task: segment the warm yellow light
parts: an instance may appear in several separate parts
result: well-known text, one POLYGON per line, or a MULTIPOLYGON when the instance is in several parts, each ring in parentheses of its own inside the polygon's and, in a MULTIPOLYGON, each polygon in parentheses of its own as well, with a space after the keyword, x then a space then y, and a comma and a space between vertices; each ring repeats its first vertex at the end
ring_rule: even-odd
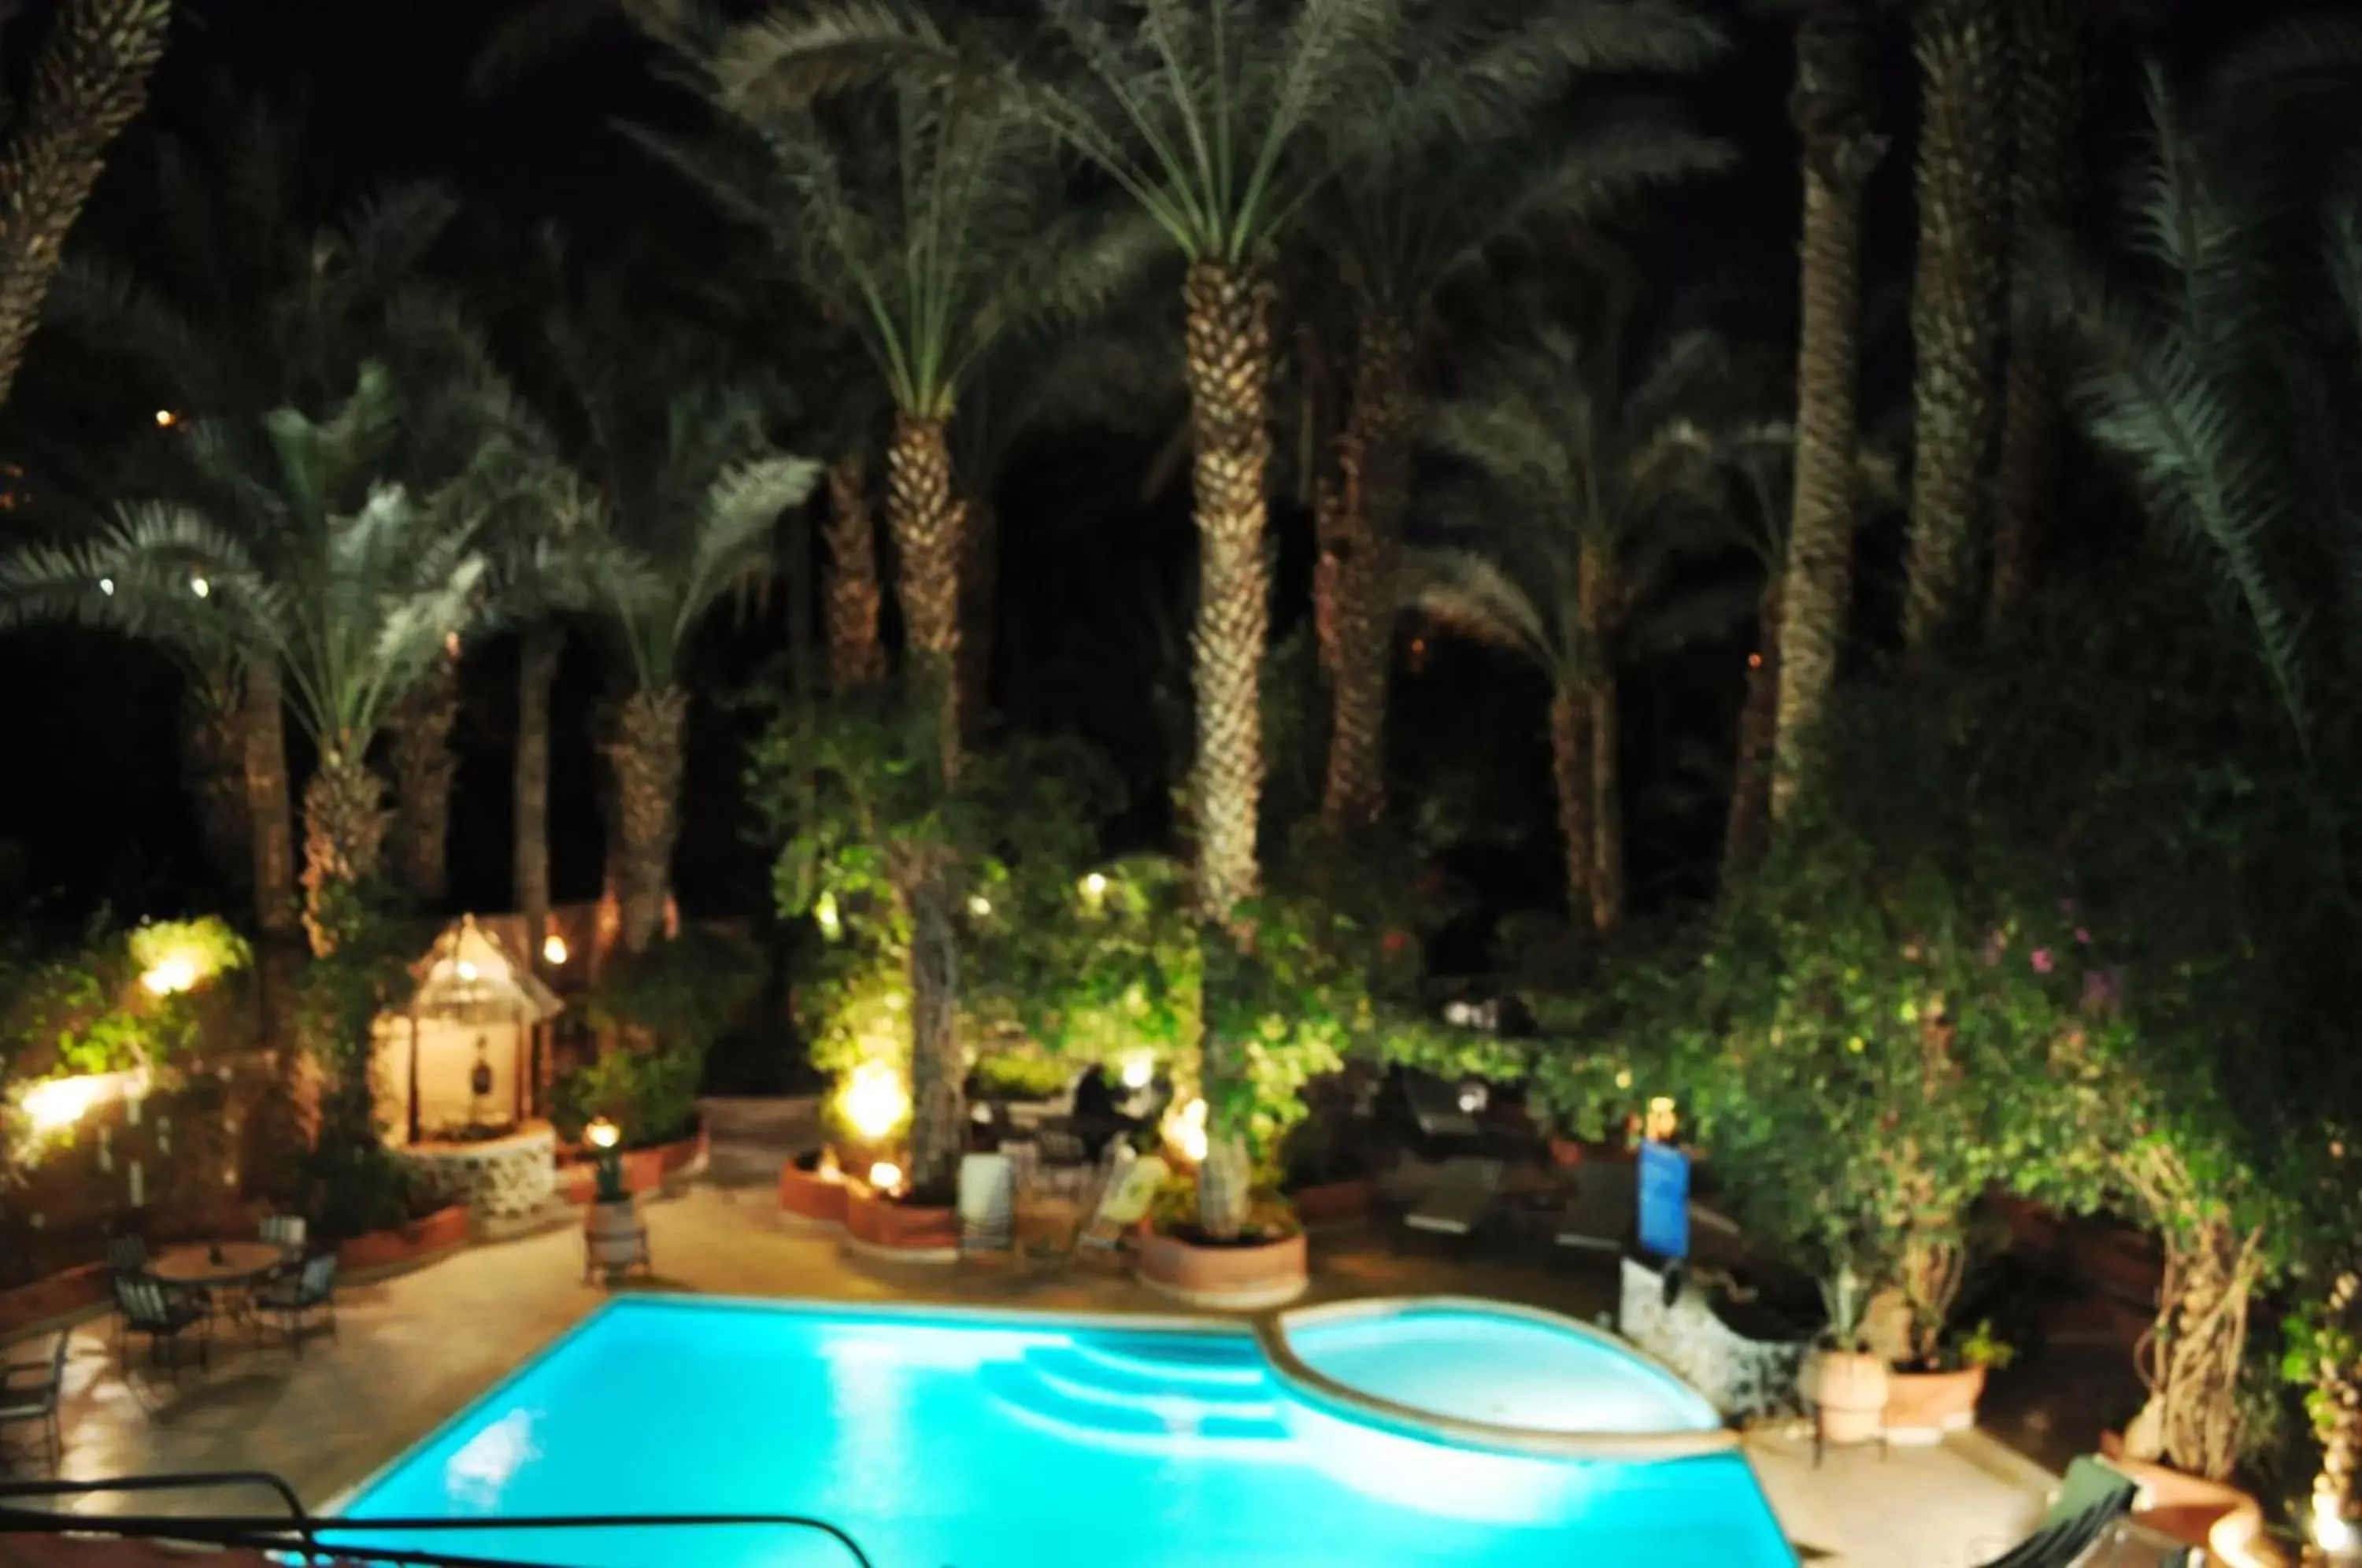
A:
POLYGON ((2312 1532, 2314 1541, 2324 1551, 2335 1556, 2350 1550, 2356 1540, 2356 1531, 2349 1521, 2335 1513, 2315 1513, 2312 1522, 2312 1532))
POLYGON ((897 1188, 902 1181, 903 1174, 900 1166, 890 1162, 882 1161, 873 1164, 868 1174, 869 1185, 875 1189, 890 1192, 897 1188))
POLYGON ((445 648, 447 657, 455 660, 459 657, 461 649, 461 641, 458 631, 447 632, 445 641, 445 648))
POLYGON ((833 940, 840 934, 842 927, 841 917, 837 903, 832 892, 823 892, 814 905, 814 917, 824 936, 833 940))
POLYGON ((992 910, 990 900, 981 893, 969 896, 967 902, 968 910, 973 916, 982 918, 989 916, 992 910))
POLYGON ((1195 1098, 1178 1110, 1168 1112, 1159 1129, 1164 1141, 1179 1151, 1192 1164, 1202 1164, 1208 1153, 1209 1142, 1207 1128, 1208 1107, 1203 1098, 1195 1098))
POLYGON ((52 1132, 76 1123, 101 1097, 104 1083, 99 1077, 77 1077, 51 1080, 32 1086, 24 1091, 20 1104, 37 1132, 52 1132))
POLYGON ((568 958, 569 951, 567 944, 561 935, 553 933, 546 939, 542 950, 545 960, 552 966, 563 966, 568 958))
POLYGON ((175 954, 163 958, 141 976, 141 985, 151 993, 160 997, 186 991, 193 988, 199 977, 195 962, 188 955, 175 954))
POLYGON ((98 585, 103 594, 112 596, 116 591, 116 585, 114 580, 110 577, 100 579, 98 585))
POLYGON ((1154 1071, 1154 1059, 1149 1052, 1140 1051, 1128 1055, 1123 1060, 1120 1070, 1120 1081, 1126 1088, 1136 1091, 1146 1088, 1153 1081, 1154 1071))
POLYGON ((210 583, 204 577, 200 576, 192 578, 190 585, 192 593, 202 599, 208 597, 210 592, 210 583))
POLYGON ((1082 878, 1078 885, 1087 905, 1095 911, 1099 908, 1109 889, 1109 880, 1105 875, 1094 870, 1082 878))
POLYGON ((177 415, 170 409, 160 409, 155 412, 154 417, 156 425, 160 428, 170 428, 177 423, 177 415))
POLYGON ((873 1060, 857 1066, 841 1095, 841 1109, 845 1119, 864 1139, 880 1139, 901 1122, 911 1110, 910 1098, 900 1073, 889 1064, 873 1060))
POLYGON ((620 1141, 621 1130, 615 1123, 604 1117, 591 1121, 584 1129, 584 1140, 590 1146, 603 1150, 614 1148, 620 1141))
POLYGON ((1652 1141, 1661 1143, 1672 1142, 1677 1128, 1675 1103, 1672 1097, 1659 1096, 1650 1099, 1644 1128, 1645 1136, 1652 1141))
POLYGON ((478 967, 472 961, 463 959, 457 962, 455 968, 456 973, 460 981, 472 982, 478 977, 478 967))
POLYGON ((1628 1089, 1631 1087, 1633 1080, 1631 1073, 1628 1070, 1621 1070, 1616 1075, 1615 1085, 1619 1089, 1628 1089))

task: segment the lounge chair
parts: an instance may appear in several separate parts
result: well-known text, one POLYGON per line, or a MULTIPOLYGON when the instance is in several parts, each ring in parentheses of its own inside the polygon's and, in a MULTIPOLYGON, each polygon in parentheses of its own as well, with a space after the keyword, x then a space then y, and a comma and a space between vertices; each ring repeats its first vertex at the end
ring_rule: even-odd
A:
POLYGON ((298 1270, 265 1284, 254 1293, 253 1301, 258 1321, 276 1320, 300 1355, 304 1333, 312 1321, 324 1321, 331 1338, 338 1337, 334 1297, 337 1262, 335 1253, 323 1253, 307 1259, 298 1270))
POLYGON ((961 1229, 962 1252, 1010 1250, 1013 1241, 1014 1195, 1013 1166, 1006 1154, 970 1154, 964 1156, 959 1169, 957 1209, 961 1229))
POLYGON ((0 1429, 38 1423, 42 1427, 44 1456, 53 1476, 61 1463, 62 1448, 60 1410, 71 1332, 60 1330, 48 1357, 32 1361, 0 1364, 0 1429))
POLYGON ((2099 1458, 2086 1455, 2073 1461, 2044 1519, 2025 1540, 1981 1568, 2112 1568, 2130 1525, 2130 1516, 2140 1494, 2137 1483, 2099 1458))
POLYGON ((1403 1230, 1469 1241, 1497 1197, 1504 1173, 1502 1163, 1494 1159, 1459 1158, 1445 1162, 1431 1188, 1402 1220, 1403 1230))
POLYGON ((1451 1144, 1465 1145, 1482 1140, 1483 1129, 1473 1114, 1462 1108, 1457 1086, 1433 1075, 1414 1069, 1406 1069, 1401 1079, 1405 1099, 1419 1141, 1430 1147, 1451 1144))
POLYGON ((173 1289, 148 1276, 116 1273, 111 1277, 118 1315, 117 1351, 121 1354, 125 1337, 131 1332, 149 1335, 150 1362, 169 1360, 176 1378, 181 1365, 179 1351, 184 1335, 195 1339, 201 1365, 209 1365, 211 1309, 207 1299, 201 1294, 173 1289))
POLYGON ((1170 1173, 1165 1162, 1158 1155, 1137 1156, 1128 1144, 1119 1143, 1109 1147, 1123 1150, 1131 1158, 1120 1158, 1109 1180, 1101 1187, 1091 1216, 1077 1238, 1077 1250, 1107 1252, 1119 1245, 1124 1234, 1145 1217, 1170 1173))

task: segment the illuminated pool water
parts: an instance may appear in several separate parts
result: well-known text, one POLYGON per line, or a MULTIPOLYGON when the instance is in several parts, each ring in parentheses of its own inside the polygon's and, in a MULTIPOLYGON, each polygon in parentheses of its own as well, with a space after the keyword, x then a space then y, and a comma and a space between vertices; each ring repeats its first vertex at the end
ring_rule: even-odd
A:
MULTIPOLYGON (((586 1514, 792 1513, 826 1518, 850 1534, 877 1568, 1278 1568, 1282 1565, 1427 1563, 1533 1568, 1647 1562, 1654 1568, 1795 1568, 1744 1458, 1716 1444, 1712 1409, 1670 1377, 1573 1325, 1467 1307, 1332 1317, 1306 1313, 1271 1353, 1251 1328, 1225 1324, 1149 1326, 955 1312, 885 1312, 637 1297, 607 1306, 369 1483, 341 1510, 353 1519, 466 1519, 586 1514), (1576 1432, 1665 1434, 1678 1457, 1585 1456, 1576 1432), (1525 1432, 1423 1424, 1405 1405, 1525 1432)), ((391 1529, 332 1540, 579 1568, 833 1568, 852 1559, 827 1536, 779 1527, 707 1526, 517 1532, 391 1529)))

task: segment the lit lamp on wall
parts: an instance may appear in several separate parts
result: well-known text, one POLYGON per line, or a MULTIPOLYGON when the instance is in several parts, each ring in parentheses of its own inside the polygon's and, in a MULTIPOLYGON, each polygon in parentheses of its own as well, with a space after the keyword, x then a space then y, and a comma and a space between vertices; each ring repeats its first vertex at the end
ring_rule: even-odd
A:
POLYGON ((868 1173, 868 1185, 878 1192, 891 1194, 897 1192, 902 1182, 904 1174, 899 1165, 889 1161, 878 1161, 872 1165, 868 1173))
POLYGON ((143 973, 141 978, 142 987, 155 996, 163 997, 188 991, 197 984, 200 977, 194 958, 185 954, 175 953, 165 956, 143 973))
POLYGON ((564 966, 569 955, 568 946, 561 935, 554 933, 546 937, 542 947, 542 955, 546 962, 554 967, 564 966))
POLYGON ((75 1124, 102 1098, 103 1081, 98 1076, 84 1076, 54 1079, 31 1086, 24 1090, 19 1103, 36 1132, 56 1132, 75 1124))

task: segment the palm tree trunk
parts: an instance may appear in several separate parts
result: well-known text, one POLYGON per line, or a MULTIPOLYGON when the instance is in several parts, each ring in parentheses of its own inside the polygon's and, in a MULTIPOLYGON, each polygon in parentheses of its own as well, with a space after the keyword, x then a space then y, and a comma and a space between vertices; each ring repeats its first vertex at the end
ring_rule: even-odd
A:
POLYGON ((913 1191, 939 1190, 950 1185, 965 1146, 966 1122, 962 1097, 964 1065, 956 1025, 959 976, 957 934, 950 906, 950 886, 944 867, 930 864, 914 870, 911 884, 911 933, 909 966, 912 1015, 911 1110, 908 1177, 913 1191))
POLYGON ((959 587, 961 630, 957 659, 959 677, 958 711, 966 728, 969 745, 981 737, 980 726, 989 712, 988 694, 997 607, 999 516, 989 496, 973 495, 967 499, 961 545, 959 587))
POLYGON ((1783 641, 1779 667, 1772 801, 1775 823, 1793 801, 1807 748, 1834 684, 1851 604, 1851 558, 1855 526, 1860 272, 1863 191, 1886 145, 1871 127, 1876 94, 1877 28, 1870 0, 1818 0, 1799 29, 1792 113, 1804 146, 1804 195, 1794 491, 1783 588, 1783 641))
POLYGON ((634 692, 619 708, 610 756, 614 774, 619 845, 614 872, 620 912, 620 944, 627 954, 645 952, 664 926, 684 769, 687 692, 677 685, 634 692))
POLYGON ((1593 881, 1596 867, 1592 814, 1595 767, 1590 756, 1590 712, 1582 690, 1563 686, 1554 694, 1548 715, 1553 777, 1565 866, 1567 904, 1570 921, 1581 922, 1595 907, 1593 881))
POLYGON ((1724 864, 1724 883, 1755 864, 1765 847, 1770 818, 1773 750, 1776 740, 1781 652, 1781 578, 1777 570, 1766 579, 1759 611, 1758 646, 1748 672, 1745 699, 1740 716, 1737 763, 1731 801, 1727 817, 1724 864))
MULTIPOLYGON (((1192 264, 1185 284, 1187 377, 1191 403, 1195 516, 1200 545, 1198 603, 1193 641, 1197 747, 1191 803, 1197 835, 1197 897, 1201 919, 1228 926, 1233 906, 1254 892, 1260 879, 1256 841, 1263 769, 1259 683, 1269 629, 1265 478, 1270 455, 1271 290, 1267 280, 1253 270, 1204 259, 1192 264)), ((1209 1021, 1220 1011, 1209 998, 1200 1076, 1209 1108, 1233 1107, 1242 1098, 1227 1091, 1242 1065, 1238 1049, 1209 1021)), ((1200 1180, 1200 1225, 1212 1239, 1232 1239, 1244 1224, 1248 1198, 1242 1183, 1200 1180)), ((1209 1160, 1226 1170, 1246 1166, 1246 1128, 1223 1109, 1213 1109, 1209 1119, 1209 1160)))
POLYGON ((1362 322, 1352 414, 1340 450, 1341 486, 1335 577, 1336 619, 1332 712, 1323 814, 1339 826, 1364 826, 1377 822, 1385 807, 1385 738, 1396 600, 1396 558, 1408 496, 1408 456, 1418 420, 1412 377, 1412 337, 1404 324, 1373 313, 1362 322))
POLYGON ((866 461, 858 452, 837 458, 827 470, 830 507, 823 536, 829 565, 825 613, 831 687, 840 694, 877 683, 885 677, 885 656, 878 632, 882 596, 876 548, 875 525, 867 494, 866 461))
POLYGON ((1620 791, 1619 715, 1620 685, 1612 661, 1597 661, 1589 686, 1593 859, 1590 913, 1594 931, 1602 935, 1611 934, 1620 926, 1626 899, 1620 791))
POLYGON ((548 816, 550 790, 551 697, 562 651, 562 633, 549 622, 528 622, 521 636, 517 740, 513 779, 513 899, 525 924, 528 960, 538 971, 544 966, 540 953, 547 936, 551 901, 548 816))
POLYGON ((247 661, 243 726, 244 772, 249 823, 252 875, 258 929, 268 941, 284 946, 298 930, 294 886, 292 810, 280 673, 276 663, 266 655, 247 661))
POLYGON ((244 699, 235 659, 215 659, 190 671, 182 700, 182 780, 193 795, 202 855, 211 872, 236 887, 245 885, 252 876, 251 814, 244 774, 245 725, 244 699))
POLYGON ((355 748, 332 746, 326 752, 304 792, 305 828, 305 923, 315 956, 326 956, 355 933, 361 915, 365 888, 378 875, 392 816, 386 805, 384 786, 355 748))
POLYGON ((2008 72, 2007 10, 1990 0, 1918 0, 1913 41, 1923 81, 1923 111, 1917 160, 1919 240, 1913 309, 1915 416, 1904 636, 1913 649, 1926 649, 1951 634, 1965 622, 1977 583, 1983 481, 1998 434, 2002 322, 2007 276, 2006 212, 2008 141, 2004 116, 2008 72))
POLYGON ((2087 84, 2085 46, 2088 6, 2080 0, 2018 0, 2007 8, 2011 26, 2011 127, 2017 140, 2011 178, 2012 221, 2009 293, 2013 337, 2008 350, 1997 476, 1993 569, 1988 609, 1989 624, 1996 624, 2016 605, 2029 582, 2038 555, 2042 513, 2056 502, 2065 425, 2055 360, 2033 333, 2035 293, 2041 282, 2042 243, 2054 227, 2071 222, 2084 191, 2079 132, 2087 84))
POLYGON ((449 738, 457 718, 458 700, 456 656, 439 657, 397 702, 389 719, 390 748, 395 783, 394 862, 403 889, 416 902, 430 907, 441 904, 447 889, 447 847, 451 790, 455 767, 449 738))
POLYGON ((960 754, 958 657, 961 639, 960 571, 966 506, 958 498, 944 421, 899 414, 889 453, 887 522, 898 555, 898 586, 915 688, 933 711, 945 779, 956 778, 960 754))
POLYGON ((171 8, 170 0, 69 0, 60 8, 32 72, 31 83, 0 156, 0 403, 5 403, 34 332, 66 237, 102 172, 108 147, 145 104, 148 79, 164 50, 171 8))

